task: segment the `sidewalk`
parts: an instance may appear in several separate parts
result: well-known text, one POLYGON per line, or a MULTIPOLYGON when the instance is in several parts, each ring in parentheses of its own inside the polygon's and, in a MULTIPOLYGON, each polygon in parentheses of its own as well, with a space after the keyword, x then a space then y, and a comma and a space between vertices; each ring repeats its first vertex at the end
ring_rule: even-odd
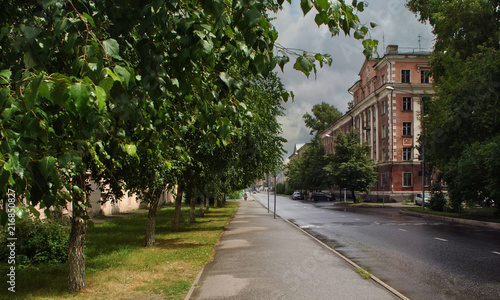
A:
POLYGON ((214 260, 205 267, 193 291, 189 293, 186 299, 288 299, 392 299, 400 299, 372 279, 363 279, 349 263, 302 231, 280 218, 274 219, 272 214, 251 197, 246 201, 240 200, 239 209, 223 234, 220 244, 216 246, 214 260))

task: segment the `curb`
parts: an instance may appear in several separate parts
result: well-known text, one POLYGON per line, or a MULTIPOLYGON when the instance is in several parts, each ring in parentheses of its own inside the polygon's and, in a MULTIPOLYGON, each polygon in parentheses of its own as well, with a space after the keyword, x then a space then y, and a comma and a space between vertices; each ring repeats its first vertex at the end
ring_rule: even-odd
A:
MULTIPOLYGON (((358 265, 354 262, 334 249, 330 247, 317 238, 312 235, 292 222, 282 217, 278 214, 276 214, 279 218, 305 234, 324 247, 348 263, 356 269, 360 269, 366 272, 366 270, 358 265)), ((387 290, 392 293, 396 296, 403 300, 411 300, 387 284, 377 277, 370 273, 370 278, 387 290)), ((256 200, 263 207, 267 209, 260 201, 256 200)), ((189 299, 184 299, 187 300, 189 299)))
POLYGON ((204 268, 201 269, 201 270, 195 279, 195 280, 192 285, 190 289, 184 299, 185 300, 189 300, 191 297, 199 281, 204 270, 204 268))
POLYGON ((500 223, 481 221, 466 219, 443 216, 409 211, 405 209, 401 209, 400 214, 406 215, 423 218, 433 220, 438 220, 443 221, 460 224, 485 227, 493 229, 500 229, 500 223))

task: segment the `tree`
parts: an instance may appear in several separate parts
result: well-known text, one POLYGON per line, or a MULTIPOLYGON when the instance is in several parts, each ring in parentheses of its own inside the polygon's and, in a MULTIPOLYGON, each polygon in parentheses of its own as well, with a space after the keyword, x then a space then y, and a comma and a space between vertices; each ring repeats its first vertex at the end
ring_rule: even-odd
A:
POLYGON ((331 178, 333 183, 339 187, 348 189, 352 192, 353 201, 356 202, 355 191, 359 191, 368 192, 377 178, 377 173, 373 167, 374 161, 369 157, 370 147, 368 144, 360 144, 359 141, 360 140, 359 133, 355 131, 351 131, 346 134, 338 133, 335 145, 335 152, 330 158, 330 162, 325 168, 331 178))
POLYGON ((288 170, 286 174, 288 183, 291 188, 299 190, 321 190, 324 188, 328 187, 328 177, 324 168, 327 164, 324 148, 317 138, 310 142, 302 147, 304 148, 299 155, 291 160, 288 166, 288 170))
POLYGON ((500 56, 499 52, 500 32, 500 13, 498 9, 500 1, 496 0, 480 1, 427 1, 413 0, 408 2, 408 7, 414 12, 419 14, 421 21, 430 23, 436 36, 436 45, 431 57, 431 68, 436 94, 430 99, 425 99, 425 134, 423 140, 426 150, 426 162, 436 170, 443 172, 443 177, 447 183, 454 209, 458 210, 463 202, 471 203, 479 201, 486 197, 499 197, 500 188, 497 184, 495 172, 490 173, 477 167, 476 162, 491 162, 493 153, 491 146, 497 144, 500 130, 500 110, 498 106, 500 86, 496 80, 500 75, 500 56))
POLYGON ((343 114, 336 108, 334 106, 324 102, 314 105, 312 109, 312 116, 308 113, 304 114, 303 117, 306 127, 311 128, 310 134, 313 135, 320 133, 324 130, 330 125, 336 122, 343 114))
MULTIPOLYGON (((134 180, 125 177, 121 183, 114 175, 120 170, 120 157, 144 158, 162 170, 166 162, 189 160, 183 138, 191 130, 199 131, 208 144, 228 144, 245 109, 229 116, 225 115, 226 107, 239 107, 246 94, 243 88, 247 78, 227 71, 227 66, 241 66, 254 75, 268 75, 278 63, 282 67, 289 60, 284 47, 278 56, 274 55, 277 33, 266 10, 280 10, 284 1, 270 2, 194 1, 146 1, 32 0, 24 1, 4 0, 0 12, 0 105, 1 109, 0 130, 1 142, 0 193, 5 195, 10 187, 32 206, 40 204, 46 209, 71 204, 73 208, 72 227, 70 239, 68 290, 77 291, 85 287, 84 243, 91 179, 104 188, 106 183, 112 183, 108 196, 114 198, 120 195, 122 186, 134 180), (175 138, 170 142, 160 138, 161 157, 147 156, 157 148, 150 139, 155 131, 175 138), (172 155, 168 148, 178 149, 172 155)), ((361 39, 368 57, 376 47, 378 42, 365 38, 369 29, 360 23, 356 13, 364 10, 364 3, 355 1, 350 6, 343 2, 301 1, 304 14, 316 8, 316 24, 328 26, 333 35, 353 33, 354 38, 361 39)), ((294 68, 307 75, 316 70, 316 65, 331 64, 331 58, 327 55, 303 53, 296 58, 294 68)))

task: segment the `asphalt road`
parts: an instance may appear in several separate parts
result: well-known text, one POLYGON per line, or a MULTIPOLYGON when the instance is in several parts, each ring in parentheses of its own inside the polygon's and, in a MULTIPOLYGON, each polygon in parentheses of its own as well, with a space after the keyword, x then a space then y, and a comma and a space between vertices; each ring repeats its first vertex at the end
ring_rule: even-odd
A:
MULTIPOLYGON (((400 215, 398 209, 392 208, 350 209, 335 208, 332 202, 314 202, 302 200, 292 200, 286 197, 277 196, 276 210, 278 215, 295 223, 376 276, 406 296, 411 299, 500 299, 500 234, 498 230, 450 223, 400 215)), ((266 192, 252 195, 267 207, 268 199, 266 192)), ((274 196, 270 194, 270 210, 274 210, 274 196)))

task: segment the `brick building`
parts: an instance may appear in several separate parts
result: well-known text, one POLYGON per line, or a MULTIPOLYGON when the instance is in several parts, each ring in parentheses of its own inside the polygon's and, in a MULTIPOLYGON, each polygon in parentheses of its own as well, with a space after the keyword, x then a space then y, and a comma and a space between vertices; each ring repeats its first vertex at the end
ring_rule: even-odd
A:
MULTIPOLYGON (((327 153, 333 153, 336 134, 339 130, 345 132, 354 129, 360 132, 360 143, 368 143, 371 147, 371 156, 374 160, 379 174, 371 194, 390 194, 392 198, 399 200, 408 199, 413 199, 415 194, 422 191, 421 163, 418 156, 418 138, 421 132, 420 112, 421 108, 421 96, 433 93, 429 72, 430 68, 428 64, 430 52, 413 49, 404 50, 395 45, 389 45, 383 58, 365 61, 359 73, 359 79, 348 91, 353 97, 353 107, 338 120, 321 133, 321 138, 327 153)), ((431 182, 426 179, 426 186, 431 182)))

